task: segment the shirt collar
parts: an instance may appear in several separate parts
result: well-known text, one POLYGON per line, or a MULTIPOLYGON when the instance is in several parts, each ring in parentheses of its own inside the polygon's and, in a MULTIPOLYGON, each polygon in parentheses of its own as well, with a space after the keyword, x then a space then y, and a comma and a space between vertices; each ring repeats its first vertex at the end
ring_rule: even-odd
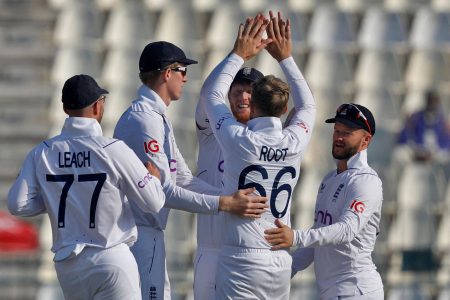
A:
POLYGON ((281 135, 282 133, 282 123, 280 119, 281 118, 273 117, 258 117, 248 121, 247 124, 248 128, 253 131, 259 131, 267 134, 276 135, 281 135))
POLYGON ((352 156, 347 162, 347 169, 361 169, 368 166, 367 159, 367 149, 365 149, 352 156))
POLYGON ((101 127, 97 120, 92 118, 76 117, 69 117, 65 119, 63 127, 61 131, 61 135, 65 137, 73 137, 94 136, 101 136, 103 135, 101 127))
POLYGON ((167 106, 158 94, 154 91, 145 85, 141 85, 141 86, 138 91, 138 94, 139 98, 143 99, 149 102, 153 109, 154 110, 160 114, 165 114, 166 110, 167 110, 167 106))

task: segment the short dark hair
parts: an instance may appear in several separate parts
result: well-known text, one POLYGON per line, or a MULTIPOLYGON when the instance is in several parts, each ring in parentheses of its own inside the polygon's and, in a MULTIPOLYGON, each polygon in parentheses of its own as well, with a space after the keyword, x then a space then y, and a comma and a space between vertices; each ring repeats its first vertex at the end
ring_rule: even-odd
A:
POLYGON ((146 86, 149 81, 153 81, 159 76, 161 71, 157 70, 151 70, 153 71, 141 72, 139 73, 139 77, 141 81, 146 86))
MULTIPOLYGON (((156 80, 160 75, 162 71, 162 70, 156 69, 158 70, 153 70, 139 73, 139 77, 141 81, 144 85, 146 85, 150 82, 152 82, 156 80)), ((163 68, 163 70, 165 69, 172 68, 177 66, 181 64, 177 62, 173 63, 172 63, 163 68)))
POLYGON ((252 102, 259 110, 263 115, 267 116, 271 116, 280 117, 283 113, 286 106, 288 102, 290 93, 289 85, 280 79, 272 75, 267 75, 253 83, 252 90, 252 102))

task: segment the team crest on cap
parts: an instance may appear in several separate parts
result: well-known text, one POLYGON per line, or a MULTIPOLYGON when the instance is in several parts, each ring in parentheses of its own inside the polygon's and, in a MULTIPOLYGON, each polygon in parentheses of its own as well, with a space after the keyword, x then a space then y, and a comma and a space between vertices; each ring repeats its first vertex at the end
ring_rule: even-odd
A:
POLYGON ((347 107, 345 107, 341 108, 338 112, 339 114, 344 116, 347 115, 347 107))
POLYGON ((242 72, 243 72, 243 74, 247 76, 251 74, 251 68, 247 67, 245 68, 244 68, 242 72))

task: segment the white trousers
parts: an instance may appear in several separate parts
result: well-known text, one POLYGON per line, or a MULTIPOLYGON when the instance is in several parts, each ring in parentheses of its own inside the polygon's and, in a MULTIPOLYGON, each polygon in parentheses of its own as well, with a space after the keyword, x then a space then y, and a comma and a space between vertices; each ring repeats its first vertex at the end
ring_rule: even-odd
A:
POLYGON ((219 256, 219 249, 205 248, 200 247, 197 251, 196 257, 194 263, 194 300, 208 300, 215 299, 215 290, 216 282, 215 280, 217 267, 219 256))
POLYGON ((384 291, 382 288, 375 291, 367 293, 361 295, 347 296, 341 296, 329 298, 328 300, 383 300, 384 298, 384 291))
POLYGON ((135 257, 138 267, 141 284, 141 291, 142 299, 149 300, 171 300, 170 289, 170 284, 167 271, 164 236, 164 232, 147 226, 137 226, 138 232, 138 238, 134 245, 131 247, 131 251, 135 257))
POLYGON ((141 299, 139 283, 139 278, 138 269, 134 258, 126 244, 120 244, 120 245, 107 249, 91 247, 85 247, 82 252, 72 258, 57 262, 55 264, 56 273, 66 300, 79 300, 92 299, 99 300, 103 299, 114 300, 132 299, 139 300, 141 299))
POLYGON ((272 251, 264 249, 252 249, 232 247, 224 247, 220 253, 218 267, 216 275, 216 299, 244 300, 253 299, 257 300, 262 299, 289 299, 290 291, 290 281, 292 258, 287 251, 282 250, 278 251, 272 251))

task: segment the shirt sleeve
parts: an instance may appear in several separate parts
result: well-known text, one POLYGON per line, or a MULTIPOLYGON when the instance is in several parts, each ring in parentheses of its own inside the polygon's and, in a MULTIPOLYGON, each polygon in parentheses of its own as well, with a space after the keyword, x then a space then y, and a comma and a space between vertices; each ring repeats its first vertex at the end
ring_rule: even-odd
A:
POLYGON ((8 196, 8 208, 11 214, 26 217, 38 215, 46 212, 46 208, 41 194, 39 185, 36 176, 36 167, 34 158, 37 150, 33 149, 27 156, 18 176, 9 191, 8 196))
POLYGON ((201 193, 220 196, 221 190, 213 186, 198 178, 193 176, 180 152, 178 148, 176 149, 177 155, 177 184, 181 187, 197 193, 201 193))
POLYGON ((237 121, 235 119, 230 110, 226 104, 226 99, 232 82, 244 61, 241 57, 233 53, 231 53, 212 71, 207 80, 211 83, 210 88, 205 88, 203 97, 200 97, 201 106, 202 104, 205 110, 212 130, 222 148, 224 150, 228 144, 236 142, 235 136, 244 129, 243 125, 237 121))
POLYGON ((303 247, 312 247, 343 244, 352 241, 365 226, 374 213, 380 210, 382 203, 382 187, 381 180, 376 176, 372 174, 358 174, 352 178, 348 185, 345 195, 345 203, 341 214, 337 222, 331 225, 318 228, 314 228, 307 230, 294 230, 294 244, 303 247))
POLYGON ((292 258, 292 270, 291 277, 292 277, 299 271, 301 271, 305 269, 313 263, 314 259, 314 248, 301 248, 299 247, 291 254, 292 258))
MULTIPOLYGON (((204 103, 207 99, 208 94, 209 94, 212 87, 213 82, 213 78, 210 74, 206 79, 202 86, 200 93, 199 100, 196 107, 195 119, 197 130, 206 135, 212 134, 212 131, 208 117, 205 110, 204 103)), ((223 60, 215 69, 219 68, 224 64, 223 60)), ((215 71, 211 72, 214 73, 215 71)))
POLYGON ((112 161, 117 171, 120 175, 120 186, 129 200, 134 201, 137 206, 145 212, 158 212, 163 206, 165 202, 165 196, 160 183, 159 179, 151 175, 133 151, 121 141, 118 141, 110 147, 112 161))
POLYGON ((316 116, 316 107, 314 98, 310 89, 303 75, 299 69, 292 56, 280 61, 280 66, 285 75, 291 91, 291 96, 294 103, 294 111, 290 114, 288 122, 285 128, 296 133, 303 145, 307 145, 311 138, 316 116))
POLYGON ((152 114, 142 113, 134 115, 136 123, 134 129, 139 133, 133 133, 135 139, 130 143, 134 145, 133 149, 141 160, 143 162, 150 160, 157 166, 160 171, 161 177, 161 183, 166 196, 165 207, 177 209, 195 213, 215 214, 218 213, 219 201, 219 197, 215 195, 200 194, 188 190, 176 185, 172 179, 169 158, 166 154, 164 149, 165 135, 165 130, 163 116, 156 113, 152 114))

